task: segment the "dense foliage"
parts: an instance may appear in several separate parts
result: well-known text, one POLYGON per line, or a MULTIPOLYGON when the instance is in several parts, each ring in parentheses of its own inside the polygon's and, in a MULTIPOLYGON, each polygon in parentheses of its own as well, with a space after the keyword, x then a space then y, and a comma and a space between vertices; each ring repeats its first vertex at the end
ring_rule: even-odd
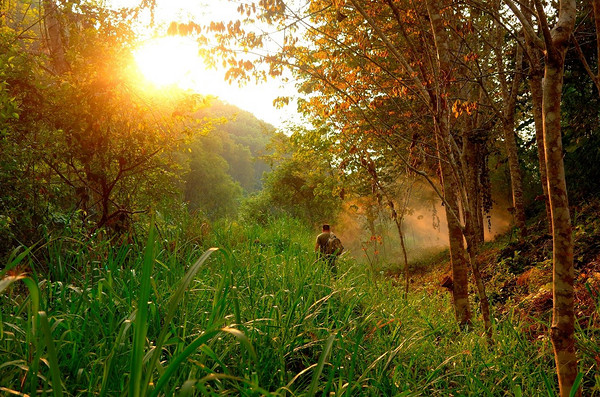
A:
POLYGON ((135 10, 123 14, 87 4, 82 9, 65 5, 60 11, 46 9, 64 29, 61 46, 42 48, 46 26, 37 19, 41 10, 38 5, 18 3, 3 5, 3 22, 0 43, 2 61, 0 67, 1 132, 0 151, 0 256, 4 257, 19 244, 30 245, 56 234, 93 236, 97 232, 107 231, 109 235, 126 234, 134 230, 139 219, 144 223, 153 212, 195 211, 200 218, 235 217, 242 197, 261 188, 262 174, 270 168, 263 157, 274 128, 247 113, 213 98, 206 98, 174 88, 158 91, 148 87, 141 80, 132 55, 135 44, 133 28, 129 21, 135 10), (63 62, 57 65, 57 52, 63 62))

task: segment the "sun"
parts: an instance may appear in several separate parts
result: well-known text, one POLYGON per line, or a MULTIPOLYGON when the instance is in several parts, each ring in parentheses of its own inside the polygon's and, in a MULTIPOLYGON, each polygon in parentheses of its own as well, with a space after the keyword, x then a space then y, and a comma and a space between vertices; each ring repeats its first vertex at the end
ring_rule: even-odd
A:
POLYGON ((128 64, 128 73, 131 79, 141 91, 153 96, 177 94, 182 90, 206 96, 216 97, 223 101, 237 106, 252 113, 273 124, 280 124, 292 118, 299 118, 295 112, 289 108, 283 111, 275 109, 272 105, 274 99, 278 97, 294 96, 294 84, 289 84, 277 86, 273 83, 257 85, 251 82, 242 86, 226 79, 226 68, 217 63, 209 65, 200 53, 200 48, 196 38, 189 36, 162 36, 147 39, 138 44, 136 49, 132 52, 133 62, 128 64))
POLYGON ((134 57, 140 72, 145 79, 158 87, 175 86, 186 89, 196 86, 205 68, 203 60, 198 54, 198 45, 192 37, 172 36, 154 38, 146 41, 134 51, 134 57))

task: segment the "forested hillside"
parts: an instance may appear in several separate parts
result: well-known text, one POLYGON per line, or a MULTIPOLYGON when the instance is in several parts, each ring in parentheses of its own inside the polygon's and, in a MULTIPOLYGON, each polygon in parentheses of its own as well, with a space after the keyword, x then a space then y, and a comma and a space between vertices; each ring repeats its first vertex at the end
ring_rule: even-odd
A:
POLYGON ((23 396, 62 395, 427 396, 600 396, 600 177, 600 1, 354 0, 265 1, 251 3, 223 0, 182 4, 172 1, 21 0, 0 2, 0 394, 23 396), (278 128, 204 90, 214 69, 222 71, 231 91, 243 96, 244 83, 282 84, 290 95, 268 100, 258 91, 251 97, 266 106, 297 106, 297 112, 278 128))
POLYGON ((209 105, 196 112, 192 117, 197 120, 208 120, 212 123, 211 130, 193 137, 188 145, 187 164, 189 169, 185 175, 185 193, 184 198, 189 204, 189 210, 198 211, 213 220, 226 216, 235 217, 242 198, 261 189, 263 174, 271 169, 266 157, 270 154, 267 146, 275 134, 275 127, 261 121, 251 114, 235 107, 214 99, 208 101, 209 105))

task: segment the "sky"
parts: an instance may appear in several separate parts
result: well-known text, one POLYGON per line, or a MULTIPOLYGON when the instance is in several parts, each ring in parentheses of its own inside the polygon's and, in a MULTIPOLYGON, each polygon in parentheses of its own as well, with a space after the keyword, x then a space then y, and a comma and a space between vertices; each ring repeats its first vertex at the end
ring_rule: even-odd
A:
MULTIPOLYGON (((135 55, 142 69, 146 66, 146 75, 154 76, 149 79, 164 84, 173 83, 183 88, 190 89, 201 94, 212 95, 252 113, 258 118, 268 122, 277 127, 282 127, 286 121, 299 121, 295 101, 280 109, 273 107, 273 100, 280 96, 293 96, 295 92, 294 83, 283 84, 280 80, 270 80, 261 84, 248 83, 240 87, 235 82, 231 85, 224 81, 225 70, 208 70, 202 59, 196 56, 197 46, 192 38, 165 39, 167 26, 172 22, 184 22, 193 21, 199 24, 222 20, 227 21, 239 17, 236 9, 240 2, 225 0, 204 1, 200 0, 158 0, 155 12, 155 28, 142 28, 140 32, 142 39, 139 53, 135 55), (185 76, 176 82, 168 80, 168 76, 185 76), (168 74, 164 70, 168 70, 172 73, 168 74)), ((112 8, 139 6, 140 0, 106 0, 106 4, 112 8)))

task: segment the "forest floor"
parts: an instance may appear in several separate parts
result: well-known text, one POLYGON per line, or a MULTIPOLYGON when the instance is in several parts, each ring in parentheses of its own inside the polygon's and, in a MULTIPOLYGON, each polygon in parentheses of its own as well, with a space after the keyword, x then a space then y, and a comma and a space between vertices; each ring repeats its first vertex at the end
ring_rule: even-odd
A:
MULTIPOLYGON (((489 300, 492 307, 492 316, 498 319, 510 313, 517 314, 522 332, 531 340, 547 338, 552 314, 552 238, 544 220, 536 219, 529 224, 528 237, 523 241, 518 241, 515 229, 510 231, 485 244, 476 258, 481 270, 489 300)), ((600 323, 600 213, 600 199, 592 200, 571 208, 573 223, 575 279, 575 309, 578 331, 586 330, 598 335, 600 323)), ((452 276, 448 250, 420 261, 410 267, 412 272, 410 279, 411 289, 430 293, 444 289, 441 285, 446 277, 452 276)), ((391 269, 386 273, 399 287, 405 283, 402 269, 391 269)), ((598 367, 600 369, 600 347, 592 350, 598 367)), ((470 296, 476 297, 475 287, 471 283, 470 296)), ((477 312, 477 297, 473 306, 477 312)))

